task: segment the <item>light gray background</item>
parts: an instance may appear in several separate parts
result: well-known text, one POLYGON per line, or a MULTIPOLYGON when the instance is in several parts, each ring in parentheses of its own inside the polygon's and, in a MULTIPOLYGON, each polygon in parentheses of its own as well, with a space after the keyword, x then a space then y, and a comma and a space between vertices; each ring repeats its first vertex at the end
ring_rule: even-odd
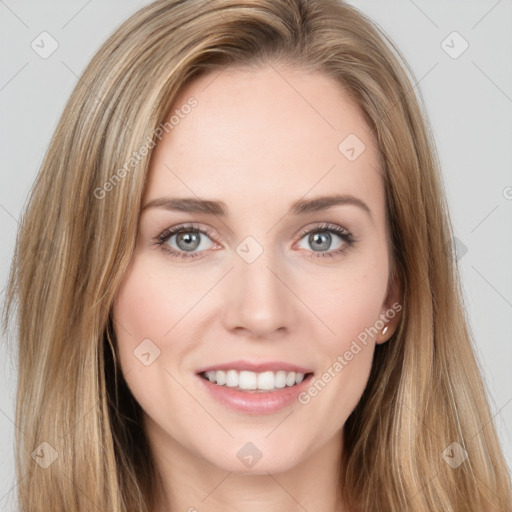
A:
MULTIPOLYGON (((495 420, 508 462, 512 466, 512 112, 512 0, 453 1, 401 0, 350 0, 380 25, 398 46, 412 67, 429 114, 439 152, 454 229, 459 242, 459 262, 468 313, 477 344, 476 350, 490 395, 495 420), (443 49, 450 45, 457 54, 464 43, 452 31, 457 31, 470 47, 456 59, 443 49)), ((128 16, 149 2, 141 0, 62 0, 58 1, 0 0, 0 37, 2 52, 0 75, 1 163, 0 186, 0 280, 3 294, 21 211, 65 103, 86 64, 107 36, 128 16), (41 58, 30 46, 46 30, 58 43, 58 49, 46 59, 41 58)), ((13 458, 15 372, 10 355, 2 342, 0 393, 0 511, 15 510, 15 484, 13 458)))

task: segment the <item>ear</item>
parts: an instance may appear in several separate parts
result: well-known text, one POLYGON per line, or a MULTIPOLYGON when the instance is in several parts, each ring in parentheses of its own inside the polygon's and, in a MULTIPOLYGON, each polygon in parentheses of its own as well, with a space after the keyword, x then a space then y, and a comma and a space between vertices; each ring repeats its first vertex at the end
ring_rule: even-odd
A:
POLYGON ((380 331, 375 338, 375 344, 382 344, 388 341, 396 331, 402 317, 403 303, 403 295, 402 286, 397 272, 394 272, 389 281, 387 296, 381 310, 380 319, 382 321, 383 325, 380 331))

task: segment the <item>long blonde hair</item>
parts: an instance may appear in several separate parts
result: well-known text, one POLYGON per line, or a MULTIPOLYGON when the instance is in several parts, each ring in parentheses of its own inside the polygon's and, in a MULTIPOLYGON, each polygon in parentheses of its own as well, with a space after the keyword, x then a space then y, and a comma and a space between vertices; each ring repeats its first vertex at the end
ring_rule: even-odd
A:
POLYGON ((345 500, 356 510, 372 511, 461 512, 510 511, 512 504, 509 473, 497 439, 463 307, 449 216, 439 171, 439 164, 426 116, 415 95, 410 67, 382 30, 354 7, 332 0, 158 0, 141 9, 119 27, 94 56, 74 90, 61 117, 25 208, 13 259, 4 314, 5 330, 16 306, 16 333, 18 356, 16 462, 20 511, 82 512, 97 509, 118 512, 151 510, 155 474, 140 421, 140 410, 117 369, 111 309, 113 299, 134 248, 142 195, 157 127, 165 123, 177 94, 191 77, 231 65, 257 67, 269 62, 282 62, 332 76, 353 96, 378 142, 383 167, 394 269, 402 284, 404 308, 400 326, 388 343, 377 346, 370 379, 362 399, 345 424, 345 449, 340 484, 345 500), (456 468, 444 461, 456 451, 468 458, 456 468), (146 145, 148 155, 133 163, 133 154, 146 145))

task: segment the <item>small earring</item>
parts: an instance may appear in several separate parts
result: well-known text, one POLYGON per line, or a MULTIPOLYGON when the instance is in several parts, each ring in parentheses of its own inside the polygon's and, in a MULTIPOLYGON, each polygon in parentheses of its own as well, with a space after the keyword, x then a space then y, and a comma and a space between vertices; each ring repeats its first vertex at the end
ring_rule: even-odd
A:
POLYGON ((386 331, 387 333, 388 328, 387 324, 382 330, 381 334, 384 335, 385 335, 386 331))

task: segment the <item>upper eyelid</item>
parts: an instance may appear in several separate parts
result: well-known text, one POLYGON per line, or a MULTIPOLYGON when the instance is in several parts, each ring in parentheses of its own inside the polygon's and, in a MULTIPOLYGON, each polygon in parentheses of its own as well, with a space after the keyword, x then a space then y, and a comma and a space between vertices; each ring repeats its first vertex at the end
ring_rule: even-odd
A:
POLYGON ((351 232, 343 226, 328 222, 321 222, 314 226, 309 225, 298 232, 299 236, 307 234, 310 232, 319 231, 337 231, 341 230, 348 234, 351 232))

